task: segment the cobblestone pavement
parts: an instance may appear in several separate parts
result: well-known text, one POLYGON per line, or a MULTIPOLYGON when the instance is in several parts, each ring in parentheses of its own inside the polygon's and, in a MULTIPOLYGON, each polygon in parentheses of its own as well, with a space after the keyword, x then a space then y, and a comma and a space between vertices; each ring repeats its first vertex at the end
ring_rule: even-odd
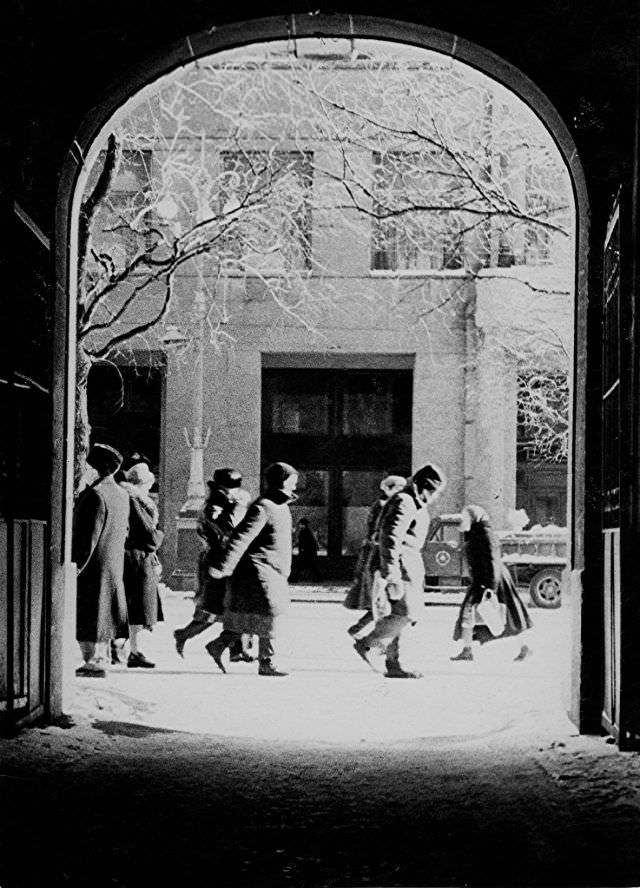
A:
POLYGON ((254 664, 231 664, 228 675, 221 675, 203 648, 217 628, 188 643, 183 661, 173 650, 172 629, 188 620, 192 603, 177 595, 165 601, 166 620, 151 636, 146 651, 157 663, 156 670, 115 669, 105 681, 79 680, 70 716, 62 725, 26 731, 13 740, 0 741, 0 886, 162 886, 166 885, 337 888, 341 886, 640 885, 640 764, 636 754, 621 754, 603 738, 580 738, 564 714, 562 699, 568 674, 569 606, 553 612, 534 611, 533 658, 514 664, 516 641, 491 643, 472 664, 449 661, 456 648, 450 638, 456 609, 450 605, 426 607, 424 621, 408 637, 405 660, 426 673, 422 681, 391 681, 375 674, 355 655, 345 629, 354 616, 335 603, 295 602, 280 645, 279 665, 291 673, 284 679, 259 678, 254 664))

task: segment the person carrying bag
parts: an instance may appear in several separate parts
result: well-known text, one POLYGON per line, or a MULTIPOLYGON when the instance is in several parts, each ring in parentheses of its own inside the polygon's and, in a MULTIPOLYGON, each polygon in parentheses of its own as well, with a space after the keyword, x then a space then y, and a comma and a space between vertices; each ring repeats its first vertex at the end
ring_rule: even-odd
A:
MULTIPOLYGON (((460 652, 450 659, 457 661, 473 661, 473 640, 483 644, 494 639, 519 635, 531 628, 532 622, 525 606, 518 594, 511 575, 501 559, 499 543, 491 528, 488 514, 480 506, 468 505, 463 510, 460 528, 465 534, 465 551, 472 581, 460 607, 452 638, 462 641, 463 646, 460 652)), ((522 643, 516 661, 524 660, 532 652, 528 644, 522 643)))

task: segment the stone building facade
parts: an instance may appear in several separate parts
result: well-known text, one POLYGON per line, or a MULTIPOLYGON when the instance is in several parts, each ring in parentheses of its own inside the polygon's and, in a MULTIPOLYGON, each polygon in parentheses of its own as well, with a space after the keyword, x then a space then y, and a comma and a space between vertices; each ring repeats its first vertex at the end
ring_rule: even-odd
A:
MULTIPOLYGON (((528 503, 534 520, 557 519, 566 505, 566 466, 525 464, 518 456, 518 374, 524 365, 546 372, 563 372, 557 354, 570 356, 573 334, 571 268, 561 265, 571 249, 550 246, 542 260, 516 239, 506 262, 496 232, 464 236, 461 249, 472 261, 452 261, 445 245, 434 238, 423 264, 407 255, 389 260, 372 232, 376 224, 370 214, 339 210, 322 199, 318 172, 337 170, 336 145, 313 137, 301 127, 294 138, 280 136, 279 150, 314 157, 305 237, 312 253, 293 276, 251 257, 252 267, 219 262, 211 252, 181 267, 174 277, 171 305, 163 320, 91 370, 89 397, 95 437, 108 438, 119 447, 148 450, 159 471, 159 495, 165 531, 164 560, 167 573, 179 584, 190 560, 193 519, 185 511, 188 483, 194 464, 193 444, 200 436, 203 477, 222 464, 242 470, 247 490, 257 495, 263 466, 274 459, 287 459, 300 470, 300 494, 293 517, 308 517, 332 572, 355 555, 380 478, 388 472, 408 474, 429 459, 442 466, 451 480, 438 509, 456 512, 467 501, 486 506, 498 528, 506 527, 511 509, 528 503), (536 511, 536 477, 540 478, 540 503, 551 496, 553 516, 536 511), (179 526, 190 532, 179 540, 179 526)), ((191 106, 192 135, 185 151, 199 154, 211 185, 234 144, 218 120, 191 106)), ((160 180, 166 167, 168 129, 160 135, 148 130, 143 161, 152 183, 160 180)), ((137 317, 163 297, 155 284, 136 307, 137 317)), ((358 64, 343 64, 342 78, 357 94, 358 64)), ((211 210, 191 194, 191 224, 211 210)), ((133 188, 121 175, 111 192, 117 195, 133 188)), ((155 206, 157 224, 174 225, 155 206)), ((134 112, 144 130, 145 110, 134 112)), ((178 189, 179 219, 185 213, 178 189)), ((198 74, 183 74, 188 85, 198 74)))

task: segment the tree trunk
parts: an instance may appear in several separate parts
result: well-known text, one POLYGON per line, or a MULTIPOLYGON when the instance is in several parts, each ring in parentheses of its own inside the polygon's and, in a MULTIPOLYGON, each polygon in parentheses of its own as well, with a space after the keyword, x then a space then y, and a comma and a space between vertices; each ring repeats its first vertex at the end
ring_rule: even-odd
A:
POLYGON ((88 379, 92 361, 85 352, 81 344, 77 345, 76 365, 75 428, 74 457, 74 494, 79 493, 82 476, 85 468, 85 459, 88 452, 91 429, 88 412, 88 379))

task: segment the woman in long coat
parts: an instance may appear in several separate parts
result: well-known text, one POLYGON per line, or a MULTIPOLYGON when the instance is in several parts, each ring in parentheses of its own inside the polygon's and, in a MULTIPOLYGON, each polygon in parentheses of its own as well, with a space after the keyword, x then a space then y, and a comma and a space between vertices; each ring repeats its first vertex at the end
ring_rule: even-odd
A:
POLYGON ((128 615, 130 650, 126 665, 130 668, 151 668, 155 666, 140 649, 140 634, 145 630, 151 631, 156 624, 164 619, 158 588, 160 566, 157 551, 165 535, 158 528, 159 515, 157 507, 149 492, 156 478, 144 462, 134 466, 125 473, 126 480, 119 485, 129 494, 129 532, 125 548, 124 581, 128 615))
POLYGON ((406 478, 396 475, 389 475, 380 482, 381 495, 370 508, 367 519, 367 534, 362 544, 355 567, 353 581, 344 601, 344 607, 353 610, 365 610, 363 616, 354 624, 347 629, 348 633, 355 638, 375 620, 372 608, 372 590, 374 574, 379 565, 378 548, 379 526, 383 508, 390 497, 404 488, 407 483, 406 478))
MULTIPOLYGON (((246 513, 249 495, 241 486, 242 474, 233 468, 221 468, 214 471, 213 479, 207 482, 209 493, 198 519, 197 531, 203 543, 203 548, 198 560, 198 579, 193 616, 188 624, 175 630, 173 634, 177 653, 182 657, 186 642, 208 629, 223 614, 227 580, 215 579, 209 575, 209 568, 222 559, 234 529, 246 513)), ((231 647, 230 654, 232 660, 252 661, 253 659, 243 648, 242 640, 238 639, 231 647)))
MULTIPOLYGON (((518 594, 509 570, 501 560, 499 543, 491 527, 488 514, 480 506, 470 505, 463 508, 461 529, 465 531, 465 551, 471 577, 471 584, 465 595, 455 624, 453 638, 462 641, 463 646, 459 654, 451 659, 456 660, 473 660, 472 644, 474 640, 483 644, 497 637, 503 638, 518 635, 531 628, 532 622, 525 606, 518 594), (487 589, 495 591, 498 601, 505 606, 505 629, 496 637, 487 626, 479 622, 476 609, 487 589)), ((531 654, 531 648, 524 642, 515 658, 518 662, 531 654)))
POLYGON ((123 578, 124 549, 128 531, 129 513, 129 498, 112 477, 121 464, 122 456, 108 445, 94 444, 85 458, 91 474, 88 485, 80 495, 74 510, 73 559, 78 568, 77 592, 76 635, 85 663, 75 672, 80 676, 105 677, 107 664, 106 651, 107 642, 118 635, 127 622, 127 610, 123 578))
POLYGON ((223 633, 205 647, 220 669, 226 671, 221 658, 225 650, 243 633, 258 635, 259 675, 278 676, 286 675, 274 666, 274 641, 280 619, 289 607, 288 578, 291 570, 292 556, 292 521, 289 504, 293 499, 298 476, 296 470, 288 464, 279 462, 268 467, 265 472, 265 493, 251 504, 245 517, 234 531, 225 555, 219 562, 210 568, 210 573, 214 578, 231 577, 230 585, 223 618, 223 633))

